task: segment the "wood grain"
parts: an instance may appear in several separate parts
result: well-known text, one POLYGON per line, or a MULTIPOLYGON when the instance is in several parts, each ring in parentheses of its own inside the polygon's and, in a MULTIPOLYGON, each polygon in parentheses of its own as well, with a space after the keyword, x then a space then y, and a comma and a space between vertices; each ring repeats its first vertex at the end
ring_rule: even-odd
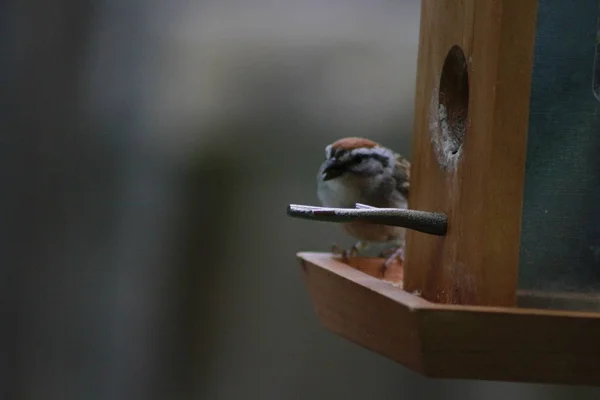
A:
POLYGON ((512 307, 489 307, 432 303, 343 263, 326 253, 299 253, 305 280, 318 318, 330 330, 358 344, 399 362, 412 369, 430 377, 582 385, 600 385, 600 347, 597 343, 600 332, 600 313, 529 309, 512 307))
MULTIPOLYGON (((402 263, 396 260, 386 268, 382 268, 385 258, 378 258, 357 256, 349 258, 345 263, 351 267, 371 276, 398 287, 402 287, 403 281, 404 268, 402 263)), ((341 258, 342 257, 335 255, 334 259, 344 263, 341 258)))
MULTIPOLYGON (((420 348, 417 332, 417 321, 412 310, 422 299, 412 297, 392 285, 349 266, 326 254, 300 253, 305 281, 317 315, 324 326, 333 332, 349 340, 390 358, 416 371, 422 371, 420 348), (398 307, 398 304, 407 304, 407 307, 398 307)), ((363 268, 372 271, 374 266, 363 268)))
POLYGON ((537 0, 423 0, 418 65, 410 209, 442 212, 449 216, 449 229, 446 237, 435 237, 412 231, 407 232, 406 263, 404 284, 407 291, 418 290, 430 301, 443 303, 500 306, 514 306, 516 302, 522 200, 533 50, 536 20, 537 0), (447 53, 454 44, 461 47, 468 61, 469 87, 468 125, 459 162, 454 170, 443 169, 438 162, 431 141, 430 122, 436 117, 431 111, 437 95, 442 68, 447 53))

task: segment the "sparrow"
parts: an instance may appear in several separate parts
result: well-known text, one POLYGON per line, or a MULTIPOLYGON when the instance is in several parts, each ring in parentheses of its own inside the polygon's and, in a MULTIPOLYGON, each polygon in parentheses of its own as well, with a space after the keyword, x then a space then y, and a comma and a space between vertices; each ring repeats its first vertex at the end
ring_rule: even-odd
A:
MULTIPOLYGON (((369 139, 356 137, 346 137, 325 146, 325 160, 320 167, 317 177, 317 195, 323 207, 346 208, 354 208, 357 203, 380 208, 407 208, 407 204, 410 186, 410 162, 403 156, 369 139)), ((342 223, 343 230, 359 241, 348 251, 342 251, 334 244, 333 253, 342 253, 343 258, 347 259, 348 255, 358 255, 359 250, 365 249, 372 243, 392 243, 395 247, 385 261, 382 267, 387 268, 396 258, 403 260, 404 255, 403 251, 405 232, 405 228, 361 222, 342 223)))

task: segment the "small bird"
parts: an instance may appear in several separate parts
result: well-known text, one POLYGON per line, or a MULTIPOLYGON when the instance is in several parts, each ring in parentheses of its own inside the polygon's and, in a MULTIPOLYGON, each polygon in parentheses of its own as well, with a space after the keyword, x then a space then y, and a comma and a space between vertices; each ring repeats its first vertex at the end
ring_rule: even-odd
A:
MULTIPOLYGON (((325 146, 325 160, 320 167, 317 178, 317 193, 322 206, 340 208, 355 208, 356 202, 379 208, 407 208, 407 203, 410 185, 410 163, 407 159, 391 150, 371 140, 357 137, 346 137, 325 146)), ((349 253, 355 255, 361 250, 367 248, 370 243, 393 243, 395 247, 390 256, 386 258, 383 267, 387 267, 397 258, 403 259, 403 251, 405 228, 361 222, 343 223, 344 230, 359 241, 352 247, 349 253)), ((348 253, 334 246, 334 252, 341 253, 344 258, 348 258, 348 253)))

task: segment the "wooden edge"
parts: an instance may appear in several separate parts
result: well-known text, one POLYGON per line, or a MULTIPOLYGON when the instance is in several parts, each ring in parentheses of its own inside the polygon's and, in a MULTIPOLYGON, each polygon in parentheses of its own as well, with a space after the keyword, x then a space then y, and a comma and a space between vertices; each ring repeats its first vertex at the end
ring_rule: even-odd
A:
POLYGON ((351 341, 394 360, 416 371, 422 372, 421 355, 415 311, 422 300, 396 288, 391 285, 337 261, 330 255, 310 253, 300 253, 299 256, 308 290, 317 315, 322 324, 331 331, 351 341))
POLYGON ((342 276, 346 279, 368 289, 393 300, 405 304, 409 309, 413 309, 425 306, 430 303, 419 297, 399 289, 392 284, 373 277, 366 273, 353 268, 338 260, 331 253, 310 253, 302 252, 297 254, 298 258, 309 262, 338 275, 342 276))
MULTIPOLYGON (((559 316, 600 319, 600 313, 587 311, 573 311, 569 310, 505 307, 492 307, 486 306, 464 305, 434 303, 424 299, 348 266, 335 258, 331 253, 311 252, 299 252, 296 256, 300 259, 330 271, 360 285, 375 291, 391 299, 404 304, 411 309, 457 311, 464 312, 523 315, 538 315, 559 316)), ((536 292, 531 291, 522 292, 531 295, 536 292)))
POLYGON ((430 377, 449 379, 473 379, 517 382, 579 385, 600 385, 600 347, 597 343, 600 332, 600 319, 581 313, 495 313, 484 310, 466 312, 439 308, 418 311, 418 333, 421 341, 422 373, 430 377))
POLYGON ((331 331, 362 346, 394 360, 426 376, 443 378, 593 385, 600 385, 600 346, 596 345, 600 333, 600 313, 512 308, 435 304, 349 266, 335 259, 330 253, 298 253, 311 299, 320 321, 331 331))

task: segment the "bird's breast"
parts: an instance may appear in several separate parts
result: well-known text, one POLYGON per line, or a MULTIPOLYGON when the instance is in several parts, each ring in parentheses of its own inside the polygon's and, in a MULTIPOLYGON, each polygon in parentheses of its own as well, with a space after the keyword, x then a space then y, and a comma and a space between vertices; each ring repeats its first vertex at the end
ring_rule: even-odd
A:
POLYGON ((350 223, 344 223, 343 228, 348 234, 359 240, 367 242, 388 242, 396 240, 404 240, 405 229, 400 227, 381 225, 363 222, 352 222, 350 223))
POLYGON ((323 206, 328 207, 350 208, 354 208, 355 204, 361 201, 361 194, 359 188, 350 185, 341 178, 333 179, 328 181, 320 182, 318 188, 318 196, 323 206))

